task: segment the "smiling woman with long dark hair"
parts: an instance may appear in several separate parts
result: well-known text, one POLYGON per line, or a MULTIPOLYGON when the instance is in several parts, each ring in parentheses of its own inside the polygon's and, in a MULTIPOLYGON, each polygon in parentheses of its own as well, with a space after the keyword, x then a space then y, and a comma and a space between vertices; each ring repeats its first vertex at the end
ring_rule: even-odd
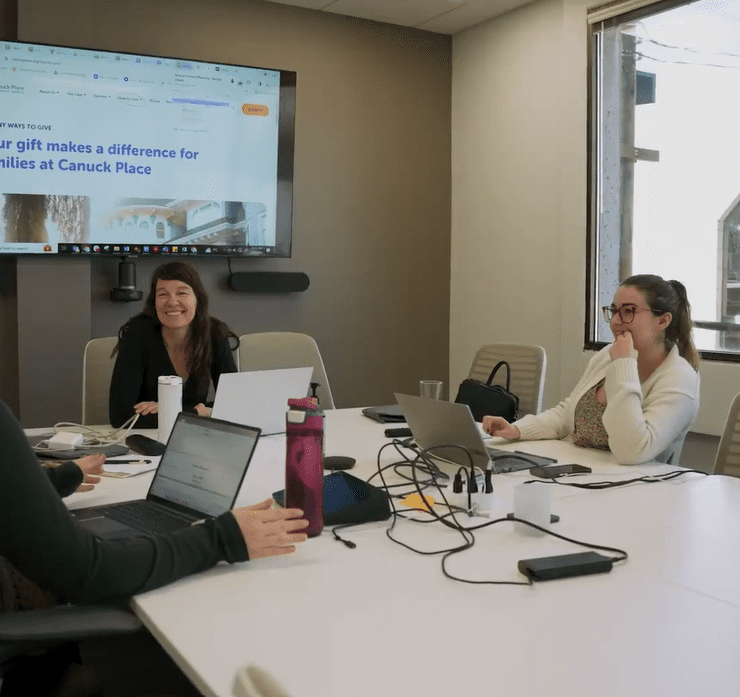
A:
POLYGON ((238 338, 224 322, 210 316, 208 309, 208 297, 197 271, 189 264, 177 261, 162 265, 154 271, 143 311, 124 324, 119 331, 119 340, 114 352, 117 356, 111 381, 109 411, 111 425, 119 427, 135 413, 139 413, 138 428, 157 428, 158 377, 162 375, 179 375, 183 381, 183 410, 210 416, 210 406, 207 401, 211 380, 215 388, 220 374, 237 371, 232 350, 238 346, 238 338))

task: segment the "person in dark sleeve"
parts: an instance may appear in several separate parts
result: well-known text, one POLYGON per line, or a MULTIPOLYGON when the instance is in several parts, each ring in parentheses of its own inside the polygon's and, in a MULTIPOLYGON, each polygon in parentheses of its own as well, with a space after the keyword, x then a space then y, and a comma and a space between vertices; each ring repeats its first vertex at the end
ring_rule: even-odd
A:
MULTIPOLYGON (((31 448, 19 424, 6 404, 0 400, 0 514, 0 611, 17 611, 25 608, 18 605, 13 582, 9 582, 7 572, 20 575, 45 593, 40 604, 67 603, 122 603, 133 595, 159 587, 189 575, 208 569, 221 562, 241 562, 256 558, 290 553, 307 537, 303 530, 308 524, 299 509, 271 509, 271 499, 249 507, 241 507, 177 532, 120 540, 101 540, 81 526, 67 509, 31 448)), ((86 474, 78 465, 79 474, 72 473, 80 483, 86 474)))
POLYGON ((270 498, 254 506, 235 509, 203 523, 171 534, 119 540, 101 540, 79 525, 67 509, 32 451, 20 426, 5 403, 0 401, 0 502, 0 555, 28 578, 55 595, 60 601, 77 603, 114 601, 158 587, 188 575, 210 568, 221 561, 240 562, 251 558, 292 552, 296 541, 304 541, 306 523, 297 509, 271 509, 270 498))
MULTIPOLYGON (((105 455, 95 454, 53 465, 39 463, 56 492, 62 497, 68 496, 77 491, 88 491, 94 488, 94 484, 100 481, 99 473, 103 470, 105 455)), ((37 608, 58 604, 56 597, 28 579, 20 573, 10 564, 0 558, 0 611, 14 611, 37 608)))
POLYGON ((211 381, 216 388, 220 374, 237 371, 232 351, 238 346, 239 340, 224 322, 210 316, 208 310, 208 297, 198 274, 192 266, 180 261, 163 264, 154 271, 143 312, 130 319, 119 331, 119 340, 114 352, 116 359, 110 386, 109 411, 110 424, 120 427, 136 413, 140 415, 136 428, 158 428, 158 377, 165 375, 179 375, 183 381, 183 410, 210 417, 212 404, 207 401, 211 381))
POLYGON ((55 465, 44 465, 46 473, 54 488, 61 497, 66 497, 77 491, 91 491, 100 480, 99 474, 103 471, 103 467, 105 460, 105 454, 99 453, 81 457, 75 460, 68 460, 55 465))

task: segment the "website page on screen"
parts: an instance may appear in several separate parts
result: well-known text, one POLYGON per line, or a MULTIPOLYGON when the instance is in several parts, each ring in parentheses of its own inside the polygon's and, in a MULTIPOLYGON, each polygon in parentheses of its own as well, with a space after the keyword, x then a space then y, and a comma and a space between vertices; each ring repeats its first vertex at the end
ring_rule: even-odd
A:
POLYGON ((280 91, 280 71, 69 48, 0 42, 0 204, 2 208, 0 251, 18 253, 96 253, 129 254, 167 251, 201 253, 209 246, 230 247, 237 253, 275 245, 280 91))
POLYGON ((150 490, 151 495, 215 516, 229 510, 240 485, 258 437, 258 432, 235 428, 230 425, 204 425, 184 420, 176 424, 150 490))

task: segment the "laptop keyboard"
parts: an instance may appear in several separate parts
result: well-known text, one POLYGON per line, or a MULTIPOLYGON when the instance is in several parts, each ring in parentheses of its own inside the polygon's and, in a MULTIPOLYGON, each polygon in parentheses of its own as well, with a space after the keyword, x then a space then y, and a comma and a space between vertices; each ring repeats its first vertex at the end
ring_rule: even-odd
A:
POLYGON ((108 515, 119 522, 135 528, 160 533, 171 532, 188 526, 192 522, 190 518, 186 516, 148 502, 144 505, 138 501, 118 504, 115 508, 109 511, 108 515))

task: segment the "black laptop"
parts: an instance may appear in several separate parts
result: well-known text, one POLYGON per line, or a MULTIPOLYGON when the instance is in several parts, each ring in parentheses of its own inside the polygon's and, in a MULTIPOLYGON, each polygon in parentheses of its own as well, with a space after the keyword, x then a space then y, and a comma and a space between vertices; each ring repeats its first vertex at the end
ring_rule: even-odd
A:
POLYGON ((145 499, 74 510, 73 515, 98 537, 106 539, 147 535, 172 531, 186 527, 204 519, 222 514, 233 507, 260 434, 261 429, 181 412, 178 416, 145 499))

